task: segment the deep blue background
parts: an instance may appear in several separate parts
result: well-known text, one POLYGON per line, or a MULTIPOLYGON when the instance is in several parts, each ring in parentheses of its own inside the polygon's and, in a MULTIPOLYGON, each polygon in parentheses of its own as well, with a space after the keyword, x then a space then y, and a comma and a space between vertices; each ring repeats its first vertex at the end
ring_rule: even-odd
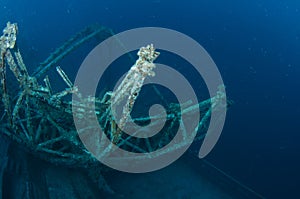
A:
MULTIPOLYGON (((64 0, 42 1, 2 0, 0 4, 0 25, 4 28, 6 21, 17 22, 20 30, 19 40, 21 50, 25 53, 24 58, 27 64, 34 65, 43 60, 57 47, 70 36, 87 25, 92 24, 96 22, 111 28, 116 32, 138 27, 151 26, 170 28, 186 34, 198 41, 209 53, 218 66, 227 87, 227 95, 236 102, 229 111, 224 130, 217 145, 207 159, 218 167, 259 193, 269 198, 289 198, 297 194, 300 183, 300 147, 299 142, 300 92, 300 0, 268 0, 249 0, 223 1, 219 0, 193 1, 189 0, 183 1, 154 0, 144 1, 78 1, 64 0)), ((73 57, 66 71, 71 71, 80 66, 82 59, 73 57)))

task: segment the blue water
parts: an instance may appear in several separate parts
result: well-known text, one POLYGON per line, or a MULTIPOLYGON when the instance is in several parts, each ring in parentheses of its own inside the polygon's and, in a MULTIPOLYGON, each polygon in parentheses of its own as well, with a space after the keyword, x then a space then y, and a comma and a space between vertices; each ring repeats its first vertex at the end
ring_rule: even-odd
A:
MULTIPOLYGON (((116 33, 133 28, 150 26, 170 28, 188 35, 200 43, 212 57, 219 69, 227 88, 227 96, 235 102, 228 112, 225 126, 220 139, 215 148, 206 158, 216 166, 267 198, 294 198, 299 197, 300 161, 300 127, 299 123, 300 113, 300 24, 300 1, 296 0, 266 0, 194 1, 189 0, 183 1, 154 0, 144 1, 83 1, 67 0, 40 1, 2 0, 0 4, 0 24, 3 28, 7 21, 17 22, 19 26, 19 46, 24 53, 25 62, 33 66, 42 61, 57 47, 72 35, 89 24, 97 23, 113 29, 116 33)), ((78 68, 86 54, 76 57, 70 56, 66 71, 73 71, 72 67, 78 68)))

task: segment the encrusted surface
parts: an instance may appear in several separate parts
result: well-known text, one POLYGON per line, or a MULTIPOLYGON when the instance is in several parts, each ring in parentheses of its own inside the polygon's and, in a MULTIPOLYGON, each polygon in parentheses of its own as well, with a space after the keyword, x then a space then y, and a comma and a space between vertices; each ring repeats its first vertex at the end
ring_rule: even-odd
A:
MULTIPOLYGON (((70 39, 57 50, 37 68, 35 72, 31 75, 27 72, 27 68, 22 58, 20 51, 16 46, 17 30, 17 24, 7 23, 7 27, 4 29, 3 34, 0 38, 1 52, 0 66, 1 94, 3 103, 3 107, 1 121, 1 133, 7 136, 15 143, 23 147, 30 153, 39 158, 57 165, 62 165, 68 167, 77 167, 89 169, 94 179, 102 189, 111 192, 109 186, 104 183, 102 173, 108 170, 94 158, 85 148, 78 137, 78 133, 85 133, 84 128, 81 132, 77 132, 73 122, 73 116, 78 117, 84 122, 88 122, 88 118, 83 118, 81 113, 90 109, 84 105, 91 103, 95 103, 96 107, 95 114, 98 116, 100 125, 104 129, 107 136, 117 145, 130 151, 147 152, 152 151, 169 141, 172 136, 173 123, 165 130, 167 131, 161 139, 150 140, 146 143, 134 143, 130 142, 130 137, 123 138, 121 128, 116 127, 113 115, 111 111, 110 105, 115 105, 125 98, 126 103, 123 109, 123 113, 119 127, 126 125, 127 119, 130 114, 146 77, 155 75, 153 71, 156 65, 152 62, 158 57, 159 53, 155 51, 153 45, 149 45, 140 49, 136 63, 133 65, 120 85, 114 92, 108 92, 103 99, 93 97, 89 97, 85 99, 81 98, 80 91, 75 87, 61 67, 56 65, 57 62, 80 45, 97 35, 103 36, 103 39, 113 34, 110 30, 102 27, 87 28, 70 39), (59 92, 54 92, 51 86, 51 82, 45 73, 54 65, 59 75, 67 85, 65 89, 59 92), (20 90, 17 95, 11 96, 7 89, 8 81, 16 81, 19 85, 20 90), (79 96, 79 102, 71 101, 64 97, 71 94, 75 94, 79 96), (15 77, 15 80, 11 79, 8 80, 6 74, 8 68, 15 77), (44 85, 41 84, 36 80, 44 76, 44 85), (71 106, 75 107, 76 113, 73 115, 71 106), (142 149, 145 144, 147 149, 142 149)), ((183 106, 183 111, 181 114, 188 114, 200 107, 201 111, 205 113, 202 117, 198 129, 201 131, 195 140, 202 139, 205 132, 212 108, 217 109, 219 98, 223 96, 221 94, 211 99, 208 99, 198 104, 171 104, 168 109, 176 111, 179 106, 183 106)), ((141 123, 151 120, 155 122, 160 122, 161 115, 144 118, 134 118, 141 123)), ((171 114, 166 116, 171 120, 180 118, 180 114, 171 114)), ((174 146, 174 151, 188 143, 184 142, 174 146)), ((99 144, 102 140, 96 140, 99 144)), ((109 149, 104 152, 109 153, 109 149)))

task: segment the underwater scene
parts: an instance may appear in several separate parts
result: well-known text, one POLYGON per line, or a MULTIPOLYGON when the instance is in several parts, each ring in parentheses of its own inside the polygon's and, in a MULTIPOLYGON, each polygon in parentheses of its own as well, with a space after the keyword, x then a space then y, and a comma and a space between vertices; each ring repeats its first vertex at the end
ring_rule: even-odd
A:
POLYGON ((42 1, 0 0, 0 53, 0 199, 92 199, 96 198, 123 199, 213 199, 300 198, 300 126, 298 121, 300 116, 300 0, 229 0, 189 0, 185 1, 156 0, 142 1, 100 0, 96 1, 64 0, 42 1))

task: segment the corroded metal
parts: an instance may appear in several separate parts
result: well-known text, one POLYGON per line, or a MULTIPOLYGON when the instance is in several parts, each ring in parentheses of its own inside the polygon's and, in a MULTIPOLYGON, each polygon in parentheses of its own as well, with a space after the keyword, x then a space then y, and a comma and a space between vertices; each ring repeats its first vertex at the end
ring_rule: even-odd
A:
MULTIPOLYGON (((219 106, 223 106, 218 103, 222 97, 222 93, 218 93, 218 95, 197 104, 169 104, 170 114, 167 115, 169 125, 165 130, 164 136, 154 140, 146 139, 142 144, 137 140, 133 142, 132 136, 123 136, 121 130, 117 127, 111 112, 110 104, 116 104, 122 99, 127 98, 127 105, 123 110, 124 117, 121 121, 121 125, 126 125, 126 119, 129 115, 143 83, 145 76, 154 74, 152 70, 155 66, 153 62, 159 54, 154 49, 152 45, 142 48, 139 52, 139 58, 115 92, 107 92, 103 98, 91 97, 83 99, 78 89, 70 80, 61 67, 56 67, 58 74, 68 86, 63 90, 55 93, 52 89, 49 78, 45 73, 66 55, 91 38, 101 34, 104 38, 113 35, 111 30, 100 27, 87 28, 74 36, 63 45, 50 55, 50 57, 40 64, 32 75, 27 72, 27 68, 23 60, 20 51, 16 46, 17 30, 17 24, 12 24, 8 22, 3 34, 0 38, 1 54, 0 61, 0 67, 1 95, 4 109, 1 119, 1 133, 5 134, 13 141, 26 147, 31 153, 40 158, 57 165, 62 165, 70 167, 97 168, 97 170, 104 168, 84 147, 79 138, 78 134, 85 134, 84 128, 77 132, 73 122, 73 117, 79 117, 81 121, 86 123, 88 128, 96 128, 89 124, 89 118, 83 117, 85 111, 90 110, 88 104, 94 103, 96 108, 94 112, 98 117, 99 123, 104 130, 106 135, 111 139, 113 143, 124 149, 134 152, 151 152, 164 145, 172 139, 176 121, 180 120, 181 114, 190 114, 199 107, 203 114, 195 131, 199 131, 196 140, 201 140, 204 136, 212 109, 217 110, 219 106), (6 74, 7 67, 15 77, 20 89, 17 95, 11 96, 7 89, 8 80, 6 74), (76 94, 79 100, 71 102, 66 96, 76 94), (36 80, 44 76, 44 86, 36 80), (183 107, 183 112, 176 114, 179 106, 183 107), (75 114, 72 111, 72 106, 77 110, 75 114)), ((159 114, 154 116, 142 118, 135 118, 134 121, 141 124, 146 123, 150 120, 152 121, 150 125, 155 125, 161 121, 162 115, 159 114)), ((187 144, 184 141, 173 147, 175 150, 187 144)), ((101 135, 97 141, 101 146, 101 135)), ((109 149, 102 152, 109 153, 109 149)), ((102 180, 102 175, 97 177, 102 180)))

